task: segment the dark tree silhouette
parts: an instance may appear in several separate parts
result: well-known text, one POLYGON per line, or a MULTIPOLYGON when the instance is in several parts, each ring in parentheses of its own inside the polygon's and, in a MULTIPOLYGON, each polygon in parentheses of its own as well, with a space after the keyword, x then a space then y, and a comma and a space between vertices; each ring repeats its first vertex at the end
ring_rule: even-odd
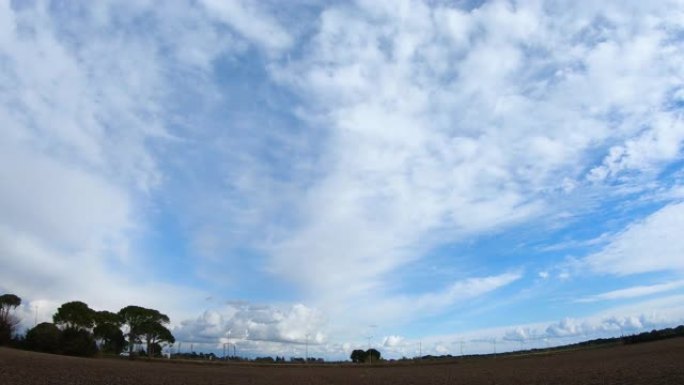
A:
POLYGON ((43 322, 28 331, 26 335, 25 344, 28 349, 38 351, 50 353, 58 353, 60 349, 61 339, 61 332, 57 326, 52 323, 43 322))
POLYGON ((4 294, 0 296, 0 345, 8 343, 12 338, 16 328, 19 323, 19 319, 12 314, 12 310, 16 309, 21 303, 21 298, 13 294, 4 294))
POLYGON ((95 323, 95 318, 96 312, 90 308, 85 303, 78 301, 66 302, 58 308, 57 311, 53 316, 53 321, 56 325, 64 327, 66 329, 79 329, 88 330, 92 329, 95 323))
POLYGON ((138 306, 131 305, 121 309, 118 313, 124 324, 128 326, 129 347, 129 351, 132 355, 134 344, 142 338, 146 342, 148 355, 152 356, 151 347, 151 343, 166 342, 174 343, 175 340, 168 329, 164 325, 168 324, 169 320, 168 316, 154 309, 149 309, 138 306))
POLYGON ((166 342, 172 344, 175 342, 175 338, 168 329, 159 322, 150 321, 142 324, 138 330, 139 333, 146 343, 148 356, 155 355, 157 352, 153 351, 154 345, 159 346, 161 342, 166 342))
POLYGON ((372 348, 365 351, 358 349, 352 351, 350 358, 354 363, 368 362, 370 363, 379 361, 381 357, 381 353, 377 350, 372 348))
POLYGON ((373 348, 372 348, 370 349, 369 349, 365 352, 367 360, 372 363, 373 362, 378 362, 381 358, 381 353, 377 350, 373 348))
POLYGON ((76 356, 94 356, 97 352, 97 346, 94 338, 90 331, 84 329, 74 328, 67 328, 61 332, 60 348, 61 354, 76 356))
POLYGON ((118 354, 124 349, 126 342, 121 327, 123 322, 118 314, 107 311, 100 311, 95 313, 95 323, 96 325, 93 330, 94 337, 100 342, 102 351, 118 354))
POLYGON ((354 349, 356 350, 353 350, 350 356, 350 359, 355 363, 360 363, 365 361, 366 357, 366 352, 362 350, 358 349, 354 349))

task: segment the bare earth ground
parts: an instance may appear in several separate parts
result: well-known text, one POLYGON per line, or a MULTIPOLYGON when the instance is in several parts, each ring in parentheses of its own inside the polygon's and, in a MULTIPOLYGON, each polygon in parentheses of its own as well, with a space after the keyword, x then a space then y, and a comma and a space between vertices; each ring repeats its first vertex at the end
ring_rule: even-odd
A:
POLYGON ((71 384, 114 384, 118 385, 169 384, 313 384, 317 385, 340 384, 574 384, 684 384, 684 337, 669 340, 633 345, 608 347, 558 353, 520 356, 468 358, 447 363, 431 364, 388 365, 373 368, 364 365, 324 366, 296 366, 243 365, 226 363, 197 364, 168 361, 149 362, 145 360, 107 359, 101 358, 87 359, 29 352, 0 348, 0 385, 71 384))

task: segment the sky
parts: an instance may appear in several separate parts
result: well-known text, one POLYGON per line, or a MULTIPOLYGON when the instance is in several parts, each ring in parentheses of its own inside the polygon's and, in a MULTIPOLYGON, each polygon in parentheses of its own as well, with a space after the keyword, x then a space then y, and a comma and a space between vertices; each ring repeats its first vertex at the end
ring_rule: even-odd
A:
POLYGON ((219 351, 225 343, 244 355, 314 356, 346 360, 352 349, 373 346, 390 358, 423 354, 471 354, 555 345, 684 324, 684 1, 445 1, 435 0, 281 1, 267 0, 82 1, 0 0, 0 290, 23 298, 19 313, 24 329, 49 319, 61 303, 79 299, 97 310, 116 310, 131 304, 155 308, 168 315, 180 350, 219 351))

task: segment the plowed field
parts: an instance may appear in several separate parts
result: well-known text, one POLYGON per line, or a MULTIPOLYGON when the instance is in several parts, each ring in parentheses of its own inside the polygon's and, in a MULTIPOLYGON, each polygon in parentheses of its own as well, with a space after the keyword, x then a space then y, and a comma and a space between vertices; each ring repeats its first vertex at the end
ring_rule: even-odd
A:
POLYGON ((162 384, 277 384, 281 385, 332 384, 522 384, 598 384, 664 384, 671 385, 684 384, 684 337, 669 340, 633 345, 597 348, 548 354, 469 358, 457 360, 447 363, 426 363, 402 365, 368 366, 363 365, 291 366, 247 365, 224 363, 198 364, 169 361, 156 361, 96 358, 90 359, 60 356, 5 349, 0 349, 0 385, 73 384, 102 384, 123 385, 162 384))

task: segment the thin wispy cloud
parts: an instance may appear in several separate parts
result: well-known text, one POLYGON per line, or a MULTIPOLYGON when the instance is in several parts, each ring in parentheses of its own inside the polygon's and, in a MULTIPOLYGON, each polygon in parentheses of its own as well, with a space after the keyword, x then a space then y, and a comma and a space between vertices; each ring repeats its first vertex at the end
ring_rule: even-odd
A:
POLYGON ((671 291, 680 288, 684 286, 684 281, 679 280, 679 281, 670 282, 652 285, 645 285, 632 287, 610 291, 583 298, 577 300, 577 302, 591 302, 613 300, 627 299, 641 297, 671 291))

